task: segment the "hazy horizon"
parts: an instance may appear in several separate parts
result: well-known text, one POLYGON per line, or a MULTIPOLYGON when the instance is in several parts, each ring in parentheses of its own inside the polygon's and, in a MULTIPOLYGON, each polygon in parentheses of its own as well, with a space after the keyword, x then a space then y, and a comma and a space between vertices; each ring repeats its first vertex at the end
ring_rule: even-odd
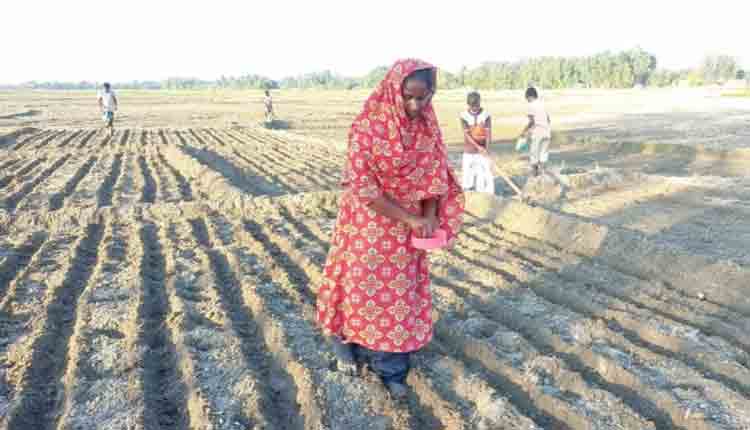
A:
POLYGON ((335 0, 322 4, 281 0, 268 4, 234 4, 225 0, 187 3, 174 1, 150 2, 134 0, 120 7, 87 0, 50 3, 32 0, 3 5, 9 18, 0 29, 0 40, 21 42, 5 43, 3 54, 5 64, 0 74, 0 84, 17 84, 29 81, 108 81, 161 80, 175 75, 209 80, 252 73, 276 79, 315 71, 330 70, 349 76, 360 76, 377 66, 390 64, 399 57, 421 57, 450 72, 492 61, 509 61, 538 56, 581 56, 640 47, 657 56, 660 68, 679 69, 697 66, 706 54, 725 54, 735 56, 743 67, 749 67, 750 57, 738 33, 750 11, 750 4, 718 0, 710 8, 634 0, 620 7, 587 0, 530 4, 491 4, 451 9, 421 1, 407 3, 385 0, 375 5, 335 0))

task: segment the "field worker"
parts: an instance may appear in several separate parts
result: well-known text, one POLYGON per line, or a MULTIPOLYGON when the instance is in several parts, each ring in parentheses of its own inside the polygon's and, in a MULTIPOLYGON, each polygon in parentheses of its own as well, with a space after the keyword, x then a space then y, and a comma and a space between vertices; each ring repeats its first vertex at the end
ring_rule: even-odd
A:
POLYGON ((467 109, 461 113, 460 118, 464 133, 464 150, 462 164, 462 186, 464 190, 473 189, 480 192, 494 194, 494 180, 491 168, 491 160, 488 150, 488 146, 491 141, 491 119, 489 113, 481 107, 481 95, 477 92, 470 92, 467 97, 467 109))
POLYGON ((274 118, 273 107, 273 101, 269 90, 265 90, 264 104, 265 112, 265 120, 267 124, 272 123, 274 118))
POLYGON ((116 96, 109 83, 105 82, 103 85, 103 89, 99 91, 97 96, 99 108, 102 113, 105 125, 109 130, 110 137, 114 132, 114 114, 118 106, 118 101, 116 96))
POLYGON ((396 62, 365 103, 362 111, 352 124, 349 135, 347 163, 342 176, 344 189, 324 271, 324 280, 317 295, 317 320, 332 342, 340 370, 354 374, 357 360, 368 365, 380 378, 394 398, 402 399, 409 393, 405 382, 410 366, 410 354, 430 343, 433 332, 433 321, 427 252, 412 246, 411 237, 432 237, 437 228, 444 230, 448 238, 448 245, 452 245, 461 226, 464 202, 462 190, 447 160, 447 153, 432 103, 436 80, 436 67, 419 60, 409 59, 396 62))
POLYGON ((544 175, 544 165, 547 163, 549 155, 549 147, 551 139, 551 121, 543 103, 538 96, 537 90, 530 86, 525 93, 525 97, 528 103, 528 123, 520 136, 529 138, 531 142, 529 152, 529 159, 533 177, 534 176, 544 175))

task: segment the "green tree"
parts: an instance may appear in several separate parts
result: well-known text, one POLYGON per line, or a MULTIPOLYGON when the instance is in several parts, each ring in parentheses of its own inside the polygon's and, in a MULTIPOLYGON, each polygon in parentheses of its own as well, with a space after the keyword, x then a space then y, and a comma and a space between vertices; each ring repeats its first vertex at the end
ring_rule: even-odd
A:
POLYGON ((736 58, 728 55, 708 55, 703 60, 699 69, 699 72, 704 83, 719 83, 734 79, 739 68, 736 58))

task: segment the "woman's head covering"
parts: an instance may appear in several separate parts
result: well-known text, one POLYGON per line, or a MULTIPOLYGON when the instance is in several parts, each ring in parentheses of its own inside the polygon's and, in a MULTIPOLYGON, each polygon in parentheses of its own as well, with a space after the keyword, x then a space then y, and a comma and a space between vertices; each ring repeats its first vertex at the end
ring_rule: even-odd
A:
POLYGON ((433 106, 431 102, 426 105, 418 119, 410 120, 406 114, 402 92, 404 81, 409 75, 418 70, 429 69, 433 71, 433 86, 436 81, 436 67, 426 62, 414 59, 398 60, 365 103, 363 111, 353 122, 349 136, 349 158, 344 174, 344 183, 360 201, 369 201, 385 193, 398 202, 415 202, 435 197, 440 197, 441 220, 451 239, 460 226, 460 216, 463 211, 463 198, 460 187, 447 161, 447 154, 433 106))
MULTIPOLYGON (((434 93, 435 87, 437 70, 435 66, 423 61, 415 59, 398 60, 392 67, 368 99, 365 105, 365 111, 382 111, 378 108, 382 107, 387 119, 397 126, 405 126, 411 121, 406 114, 402 90, 405 79, 414 72, 427 69, 431 70, 433 75, 433 86, 432 90, 434 93)), ((432 103, 428 103, 423 110, 422 115, 423 119, 430 121, 434 121, 436 125, 434 110, 432 103)))

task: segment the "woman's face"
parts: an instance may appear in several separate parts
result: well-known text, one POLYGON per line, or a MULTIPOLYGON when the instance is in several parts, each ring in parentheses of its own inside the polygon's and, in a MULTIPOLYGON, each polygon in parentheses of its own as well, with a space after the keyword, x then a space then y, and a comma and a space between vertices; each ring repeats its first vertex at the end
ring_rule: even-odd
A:
POLYGON ((425 106, 429 103, 432 93, 426 83, 417 79, 407 79, 402 87, 402 95, 404 100, 405 112, 410 119, 414 119, 420 116, 421 113, 425 106))

